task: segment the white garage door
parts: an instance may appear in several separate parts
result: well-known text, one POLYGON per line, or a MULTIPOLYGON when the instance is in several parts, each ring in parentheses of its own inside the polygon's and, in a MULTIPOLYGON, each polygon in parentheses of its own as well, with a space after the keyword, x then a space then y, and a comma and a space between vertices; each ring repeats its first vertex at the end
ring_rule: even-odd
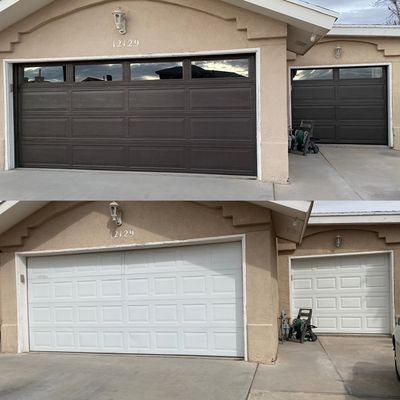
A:
POLYGON ((28 258, 28 292, 30 351, 55 351, 197 355, 227 356, 242 357, 244 352, 241 243, 229 243, 131 251, 28 258))
POLYGON ((292 259, 292 279, 291 283, 292 293, 292 317, 296 316, 299 308, 313 308, 313 323, 318 327, 317 332, 332 333, 343 333, 386 334, 391 332, 391 314, 390 277, 389 258, 387 254, 349 256, 303 259, 292 259))

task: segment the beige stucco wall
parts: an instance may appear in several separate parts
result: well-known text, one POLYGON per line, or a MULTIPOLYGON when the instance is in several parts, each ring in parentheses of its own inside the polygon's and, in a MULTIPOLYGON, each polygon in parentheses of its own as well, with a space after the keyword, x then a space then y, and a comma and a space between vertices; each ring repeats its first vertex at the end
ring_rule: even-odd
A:
POLYGON ((288 67, 301 66, 327 66, 365 64, 390 64, 392 68, 391 83, 392 88, 393 142, 393 148, 400 151, 400 49, 400 39, 386 38, 355 38, 349 38, 325 39, 316 45, 304 56, 295 56, 293 53, 288 55, 288 67), (339 59, 335 57, 335 50, 338 46, 342 48, 342 55, 339 59))
POLYGON ((277 318, 278 314, 277 293, 277 266, 275 234, 271 222, 271 215, 268 209, 243 203, 231 203, 207 204, 176 202, 144 202, 120 203, 123 211, 123 226, 117 230, 134 229, 135 235, 131 238, 113 238, 116 229, 110 221, 109 204, 104 202, 53 203, 40 210, 8 232, 0 236, 1 263, 0 270, 0 310, 1 330, 1 352, 17 352, 17 307, 15 273, 15 252, 60 250, 105 247, 111 248, 122 245, 154 243, 235 235, 245 235, 246 285, 245 289, 247 305, 246 309, 248 358, 252 361, 270 363, 276 358, 277 346, 277 318), (251 215, 251 219, 246 219, 246 215, 251 215))
POLYGON ((301 245, 295 250, 283 250, 279 252, 278 261, 278 275, 280 306, 288 313, 290 309, 290 301, 289 288, 290 284, 289 269, 289 257, 339 254, 349 253, 383 251, 393 251, 394 271, 394 287, 395 311, 396 315, 400 315, 400 225, 382 225, 380 226, 333 226, 309 227, 306 232, 305 237, 301 245), (343 238, 343 245, 340 249, 335 247, 335 238, 339 233, 343 238))
MULTIPOLYGON (((131 57, 147 55, 175 55, 185 53, 228 51, 244 49, 260 49, 260 122, 260 144, 262 180, 286 182, 288 175, 287 135, 287 106, 286 45, 287 28, 286 24, 252 13, 217 0, 124 0, 120 1, 106 0, 58 0, 8 29, 0 34, 0 59, 26 59, 82 57, 131 57), (128 14, 127 35, 121 36, 116 30, 111 12, 120 5, 128 14), (120 39, 137 39, 140 43, 139 47, 123 48, 113 48, 113 41, 120 39)), ((4 115, 0 111, 0 168, 4 168, 4 115)), ((3 97, 0 96, 0 106, 3 110, 3 97)), ((0 89, 5 90, 1 84, 0 89)))

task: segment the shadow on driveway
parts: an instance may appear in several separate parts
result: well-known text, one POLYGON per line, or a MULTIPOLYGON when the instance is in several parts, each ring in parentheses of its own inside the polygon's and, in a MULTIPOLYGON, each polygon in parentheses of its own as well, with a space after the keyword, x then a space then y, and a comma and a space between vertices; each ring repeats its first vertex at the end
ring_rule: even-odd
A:
POLYGON ((398 382, 395 374, 392 344, 390 337, 349 337, 321 336, 320 340, 324 348, 341 377, 349 393, 353 396, 379 398, 383 399, 388 398, 400 398, 400 383, 398 382))
POLYGON ((356 396, 363 397, 363 396, 370 397, 374 397, 391 398, 397 395, 400 399, 400 384, 398 383, 394 374, 394 366, 383 366, 379 363, 363 362, 357 362, 352 369, 352 376, 351 380, 346 381, 346 385, 351 393, 356 396))

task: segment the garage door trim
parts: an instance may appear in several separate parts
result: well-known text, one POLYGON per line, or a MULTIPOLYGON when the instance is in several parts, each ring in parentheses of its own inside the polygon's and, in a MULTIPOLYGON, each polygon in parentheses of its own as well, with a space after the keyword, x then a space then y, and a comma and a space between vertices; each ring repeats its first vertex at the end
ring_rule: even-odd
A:
MULTIPOLYGON (((309 255, 303 256, 297 256, 289 257, 288 269, 289 275, 288 286, 289 284, 289 294, 290 314, 292 314, 294 310, 294 298, 292 294, 292 264, 294 260, 318 259, 325 259, 337 257, 362 256, 375 255, 383 255, 385 254, 389 256, 389 287, 390 291, 389 296, 389 300, 390 305, 389 314, 390 331, 393 331, 395 324, 395 314, 394 283, 394 250, 385 250, 383 251, 355 252, 352 252, 329 254, 309 255)), ((340 335, 345 335, 345 333, 340 333, 340 335)))
POLYGON ((30 352, 29 333, 27 269, 28 258, 49 256, 100 253, 104 253, 124 251, 158 249, 172 247, 180 247, 213 244, 218 244, 240 242, 242 258, 241 263, 242 267, 243 319, 243 340, 244 360, 248 361, 247 336, 247 314, 246 271, 246 260, 245 234, 233 235, 192 239, 161 242, 154 242, 142 244, 91 247, 62 250, 15 252, 16 291, 17 301, 17 334, 18 340, 17 353, 23 353, 30 352))
MULTIPOLYGON (((133 59, 139 60, 142 59, 154 59, 186 57, 219 56, 239 55, 243 54, 254 55, 255 61, 254 65, 255 79, 255 126, 256 136, 255 141, 256 171, 256 175, 252 176, 243 176, 247 179, 262 180, 261 143, 261 79, 261 48, 239 48, 241 49, 217 50, 193 52, 171 53, 137 54, 132 55, 128 54, 102 57, 103 56, 79 57, 45 58, 4 59, 4 75, 5 123, 5 170, 11 170, 16 168, 16 153, 17 147, 15 123, 16 119, 15 99, 17 87, 16 83, 18 78, 14 76, 14 64, 37 63, 72 62, 99 61, 133 59)), ((225 177, 242 177, 239 175, 221 175, 225 177)), ((173 174, 179 174, 179 172, 169 172, 173 174)), ((203 175, 200 172, 193 175, 203 175)))
POLYGON ((391 63, 367 63, 365 64, 335 64, 311 65, 302 65, 290 66, 288 72, 289 91, 288 95, 289 107, 289 120, 292 126, 293 122, 293 112, 292 108, 293 104, 292 95, 292 74, 294 70, 303 69, 318 69, 362 67, 385 67, 387 70, 387 116, 388 142, 387 146, 391 148, 393 147, 394 140, 393 133, 393 106, 392 108, 393 96, 392 84, 393 80, 392 65, 391 63))

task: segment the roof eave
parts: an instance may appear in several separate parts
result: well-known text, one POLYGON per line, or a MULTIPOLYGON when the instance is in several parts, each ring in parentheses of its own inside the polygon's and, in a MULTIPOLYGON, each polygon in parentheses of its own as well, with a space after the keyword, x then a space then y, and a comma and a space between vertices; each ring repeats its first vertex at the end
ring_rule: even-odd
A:
POLYGON ((313 206, 313 202, 309 201, 287 201, 283 202, 275 201, 266 201, 264 202, 254 202, 254 204, 270 209, 272 213, 272 219, 274 226, 276 236, 282 239, 288 240, 295 243, 301 244, 311 213, 313 206))
POLYGON ((53 2, 55 0, 0 0, 0 31, 2 31, 37 11, 53 2))
POLYGON ((222 0, 222 1, 253 12, 277 19, 299 28, 310 28, 312 32, 315 29, 329 31, 340 15, 339 13, 316 6, 301 1, 289 0, 222 0))
POLYGON ((400 224, 400 216, 397 212, 396 214, 373 215, 369 214, 357 215, 329 215, 311 216, 309 220, 309 226, 322 225, 370 225, 393 224, 400 224))
POLYGON ((333 25, 339 16, 339 13, 296 0, 221 0, 225 2, 274 19, 280 20, 288 25, 287 50, 300 55, 303 55, 331 30, 333 25))
POLYGON ((400 37, 400 26, 390 25, 336 25, 327 33, 327 37, 396 37, 400 37))
POLYGON ((0 204, 0 234, 4 233, 23 220, 46 205, 49 202, 39 201, 6 201, 0 204))

